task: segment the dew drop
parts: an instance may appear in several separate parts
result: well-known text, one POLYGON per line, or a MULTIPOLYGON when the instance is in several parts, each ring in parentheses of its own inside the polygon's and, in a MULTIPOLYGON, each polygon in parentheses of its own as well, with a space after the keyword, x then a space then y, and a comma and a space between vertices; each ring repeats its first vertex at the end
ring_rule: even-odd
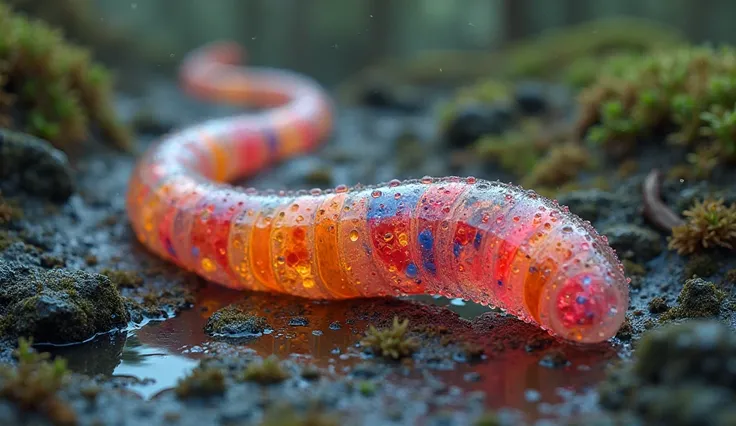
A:
POLYGON ((351 232, 350 230, 349 236, 350 240, 354 242, 358 240, 359 236, 359 234, 357 230, 352 230, 351 232))
POLYGON ((377 198, 381 196, 382 194, 382 192, 378 190, 374 190, 371 194, 371 195, 373 198, 377 198))
POLYGON ((425 176, 421 178, 421 183, 425 184, 429 184, 432 183, 432 177, 428 176, 425 176))
POLYGON ((339 186, 335 187, 335 192, 338 193, 343 193, 347 192, 348 188, 346 185, 337 185, 339 186))
POLYGON ((471 184, 471 185, 476 183, 477 181, 476 177, 470 176, 466 178, 466 183, 471 184))
POLYGON ((391 179, 393 180, 389 181, 388 186, 393 188, 399 186, 401 182, 397 179, 391 179))

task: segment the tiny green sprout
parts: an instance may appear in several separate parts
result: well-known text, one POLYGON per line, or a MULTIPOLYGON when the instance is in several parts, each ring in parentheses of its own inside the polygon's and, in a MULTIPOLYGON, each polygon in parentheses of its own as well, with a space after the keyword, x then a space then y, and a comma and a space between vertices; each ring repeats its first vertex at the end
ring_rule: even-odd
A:
POLYGON ((269 357, 259 362, 253 362, 248 365, 242 375, 242 380, 254 382, 264 385, 278 384, 288 379, 292 375, 281 364, 279 360, 276 356, 269 356, 269 357))
POLYGON ((368 380, 364 380, 360 382, 359 381, 358 388, 359 392, 364 396, 373 396, 376 392, 376 386, 374 382, 368 380))
POLYGON ((406 336, 408 329, 409 322, 407 318, 403 321, 399 321, 398 317, 394 317, 393 324, 390 328, 378 330, 372 324, 359 344, 370 349, 377 355, 390 359, 397 360, 402 358, 409 357, 418 349, 419 343, 418 338, 406 336))

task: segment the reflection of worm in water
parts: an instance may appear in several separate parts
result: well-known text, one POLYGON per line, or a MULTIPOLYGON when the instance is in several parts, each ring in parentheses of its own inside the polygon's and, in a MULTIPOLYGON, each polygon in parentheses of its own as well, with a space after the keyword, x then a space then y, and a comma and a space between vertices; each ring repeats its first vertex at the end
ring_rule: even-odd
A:
POLYGON ((204 98, 272 107, 263 113, 209 121, 167 136, 144 155, 132 175, 127 200, 129 216, 138 239, 153 252, 212 281, 232 288, 279 292, 314 299, 340 299, 391 295, 436 294, 497 306, 556 335, 579 342, 600 342, 613 336, 622 323, 628 303, 628 283, 615 253, 590 225, 553 202, 521 188, 473 178, 449 178, 394 181, 378 186, 292 192, 244 190, 223 184, 261 169, 272 163, 313 149, 331 130, 332 116, 328 97, 314 81, 285 71, 236 67, 238 48, 229 44, 214 44, 191 53, 182 66, 182 84, 190 93, 204 98))

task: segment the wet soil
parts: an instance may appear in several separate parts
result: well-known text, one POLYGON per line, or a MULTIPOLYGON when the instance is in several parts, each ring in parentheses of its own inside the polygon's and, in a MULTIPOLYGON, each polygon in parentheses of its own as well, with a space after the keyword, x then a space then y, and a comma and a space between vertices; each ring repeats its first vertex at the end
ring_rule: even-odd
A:
MULTIPOLYGON (((74 382, 60 394, 76 411, 81 424, 139 424, 144 421, 171 424, 260 424, 290 413, 303 420, 319 411, 321 424, 436 424, 448 425, 550 422, 554 424, 589 424, 593 420, 628 425, 630 406, 624 405, 600 405, 599 384, 607 383, 610 366, 631 359, 641 334, 656 327, 669 306, 675 306, 693 262, 666 250, 666 236, 650 226, 641 214, 641 183, 654 157, 642 152, 641 173, 621 181, 613 188, 561 194, 560 201, 593 222, 634 269, 628 324, 610 343, 583 347, 561 342, 529 325, 494 310, 459 300, 428 297, 320 302, 269 294, 231 291, 206 282, 152 256, 135 240, 124 212, 124 193, 136 157, 93 145, 82 157, 69 159, 76 178, 76 192, 64 202, 19 187, 3 189, 3 196, 18 204, 24 216, 1 227, 0 266, 31 274, 56 270, 70 276, 81 269, 103 285, 114 284, 129 318, 118 328, 87 323, 80 340, 75 333, 60 331, 37 348, 68 359, 74 382), (409 320, 409 334, 421 344, 412 356, 399 361, 383 359, 368 352, 359 344, 369 326, 390 327, 395 316, 409 320), (222 391, 182 396, 171 389, 196 368, 216 368, 224 374, 222 391), (272 385, 241 380, 243 369, 270 355, 282 359, 289 378, 272 385), (84 390, 93 385, 100 389, 93 402, 84 390)), ((341 109, 334 137, 316 153, 284 163, 249 180, 248 185, 263 188, 307 188, 383 181, 427 175, 472 175, 488 179, 505 178, 503 173, 473 160, 449 162, 450 150, 436 135, 435 108, 441 97, 427 96, 432 100, 411 113, 353 107, 341 109)), ((157 132, 240 111, 187 99, 168 81, 153 83, 147 99, 120 98, 120 111, 130 119, 145 110, 157 125, 141 127, 140 149, 152 141, 157 132)), ((732 285, 724 278, 736 265, 732 252, 713 257, 700 277, 714 282, 725 294, 712 316, 733 328, 732 285)), ((716 187, 681 181, 665 183, 664 197, 674 207, 716 187)), ((4 402, 0 407, 0 418, 8 422, 45 420, 49 417, 4 402)), ((51 307, 74 296, 76 289, 54 289, 51 307)), ((9 333, 1 346, 4 359, 8 360, 16 337, 9 333)), ((28 296, 14 294, 11 303, 27 303, 28 296)), ((659 153, 655 162, 668 162, 667 153, 659 153)), ((701 296, 707 298, 708 288, 695 286, 701 296)), ((270 424, 303 424, 282 419, 270 424)), ((620 390, 609 386, 609 396, 620 390)))

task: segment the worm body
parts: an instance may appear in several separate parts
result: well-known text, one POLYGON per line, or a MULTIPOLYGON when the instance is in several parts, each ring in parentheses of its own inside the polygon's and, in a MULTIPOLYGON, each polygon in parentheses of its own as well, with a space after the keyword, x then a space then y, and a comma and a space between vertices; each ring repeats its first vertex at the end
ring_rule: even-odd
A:
POLYGON ((614 252, 589 224, 550 200, 519 187, 472 178, 451 177, 389 182, 374 186, 291 192, 258 191, 230 186, 224 182, 250 175, 275 162, 313 149, 332 129, 330 100, 313 80, 283 71, 239 68, 236 45, 213 44, 191 53, 182 66, 182 86, 196 96, 241 103, 248 101, 269 108, 261 113, 208 121, 165 137, 145 153, 132 174, 127 200, 128 215, 138 239, 156 254, 207 279, 231 288, 287 293, 313 299, 339 299, 363 297, 434 294, 495 306, 563 338, 584 343, 601 342, 613 336, 623 321, 628 302, 628 281, 614 252))

